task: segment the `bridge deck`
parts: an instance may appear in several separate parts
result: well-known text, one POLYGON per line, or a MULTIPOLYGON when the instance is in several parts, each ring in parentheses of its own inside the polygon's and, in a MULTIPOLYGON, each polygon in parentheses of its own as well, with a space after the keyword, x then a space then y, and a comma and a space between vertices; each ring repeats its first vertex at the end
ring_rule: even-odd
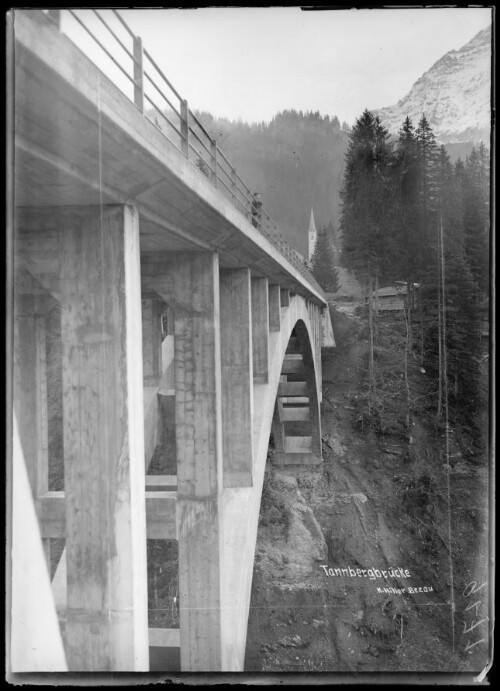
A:
POLYGON ((305 278, 198 169, 171 145, 159 129, 65 36, 50 23, 40 11, 24 11, 16 13, 15 30, 15 151, 16 227, 25 230, 45 224, 50 227, 52 207, 60 206, 123 203, 134 204, 140 213, 141 254, 180 250, 216 250, 222 268, 248 266, 254 275, 268 276, 270 282, 300 294, 321 306, 327 304, 322 291, 305 278), (41 208, 46 208, 47 216, 41 216, 41 208))

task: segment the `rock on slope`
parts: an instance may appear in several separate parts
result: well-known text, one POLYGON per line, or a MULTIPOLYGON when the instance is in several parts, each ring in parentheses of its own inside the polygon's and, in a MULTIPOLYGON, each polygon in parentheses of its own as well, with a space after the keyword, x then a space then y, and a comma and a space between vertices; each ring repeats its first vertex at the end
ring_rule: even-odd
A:
POLYGON ((491 28, 487 27, 460 49, 448 52, 417 80, 406 96, 395 105, 376 111, 384 124, 391 133, 397 133, 407 115, 410 117, 415 126, 424 112, 438 140, 443 143, 489 140, 490 128, 491 52, 491 28))

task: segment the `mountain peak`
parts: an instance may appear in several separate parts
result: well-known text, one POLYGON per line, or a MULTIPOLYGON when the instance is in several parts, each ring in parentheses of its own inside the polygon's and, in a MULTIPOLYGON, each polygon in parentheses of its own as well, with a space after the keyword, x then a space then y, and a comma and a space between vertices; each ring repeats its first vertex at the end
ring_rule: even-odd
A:
POLYGON ((438 140, 443 143, 489 140, 491 111, 490 101, 491 83, 491 25, 479 32, 467 43, 458 50, 451 50, 442 57, 414 83, 410 90, 396 105, 375 111, 389 131, 396 134, 408 115, 415 126, 424 112, 438 140))

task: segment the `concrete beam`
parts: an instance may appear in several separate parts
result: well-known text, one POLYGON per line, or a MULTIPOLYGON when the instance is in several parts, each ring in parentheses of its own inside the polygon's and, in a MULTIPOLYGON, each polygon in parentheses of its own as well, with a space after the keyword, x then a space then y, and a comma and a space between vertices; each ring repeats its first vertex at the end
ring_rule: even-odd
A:
POLYGON ((251 320, 251 278, 249 269, 220 270, 220 323, 222 394, 222 427, 224 470, 224 487, 252 486, 253 445, 252 433, 253 403, 252 325, 251 320))
POLYGON ((68 603, 66 629, 68 665, 72 671, 147 671, 149 663, 147 640, 147 595, 143 388, 142 369, 140 268, 138 215, 133 207, 114 206, 90 212, 88 217, 63 229, 61 241, 61 327, 63 349, 63 405, 66 536, 68 587, 68 603))
POLYGON ((288 307, 290 302, 290 291, 287 289, 281 289, 280 291, 281 307, 288 307))
POLYGON ((255 383, 267 383, 269 375, 269 313, 268 282, 267 278, 260 278, 252 277, 251 282, 252 322, 252 342, 253 364, 253 378, 255 383))
POLYGON ((269 285, 269 327, 271 331, 279 331, 281 323, 281 306, 280 285, 269 285))

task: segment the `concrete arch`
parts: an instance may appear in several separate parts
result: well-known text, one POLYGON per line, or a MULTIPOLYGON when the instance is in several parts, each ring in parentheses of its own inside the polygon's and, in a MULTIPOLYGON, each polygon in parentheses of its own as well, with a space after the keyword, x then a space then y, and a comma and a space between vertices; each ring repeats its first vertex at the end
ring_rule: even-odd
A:
POLYGON ((319 413, 319 393, 318 384, 321 380, 320 343, 316 334, 320 334, 321 310, 298 295, 290 298, 289 306, 281 309, 281 329, 269 334, 269 376, 267 384, 253 384, 254 401, 253 438, 254 445, 253 486, 241 488, 226 488, 222 496, 222 531, 223 553, 221 576, 222 638, 222 668, 226 670, 243 671, 249 609, 258 523, 266 460, 276 398, 278 393, 283 362, 294 327, 307 360, 308 391, 316 399, 319 413))

